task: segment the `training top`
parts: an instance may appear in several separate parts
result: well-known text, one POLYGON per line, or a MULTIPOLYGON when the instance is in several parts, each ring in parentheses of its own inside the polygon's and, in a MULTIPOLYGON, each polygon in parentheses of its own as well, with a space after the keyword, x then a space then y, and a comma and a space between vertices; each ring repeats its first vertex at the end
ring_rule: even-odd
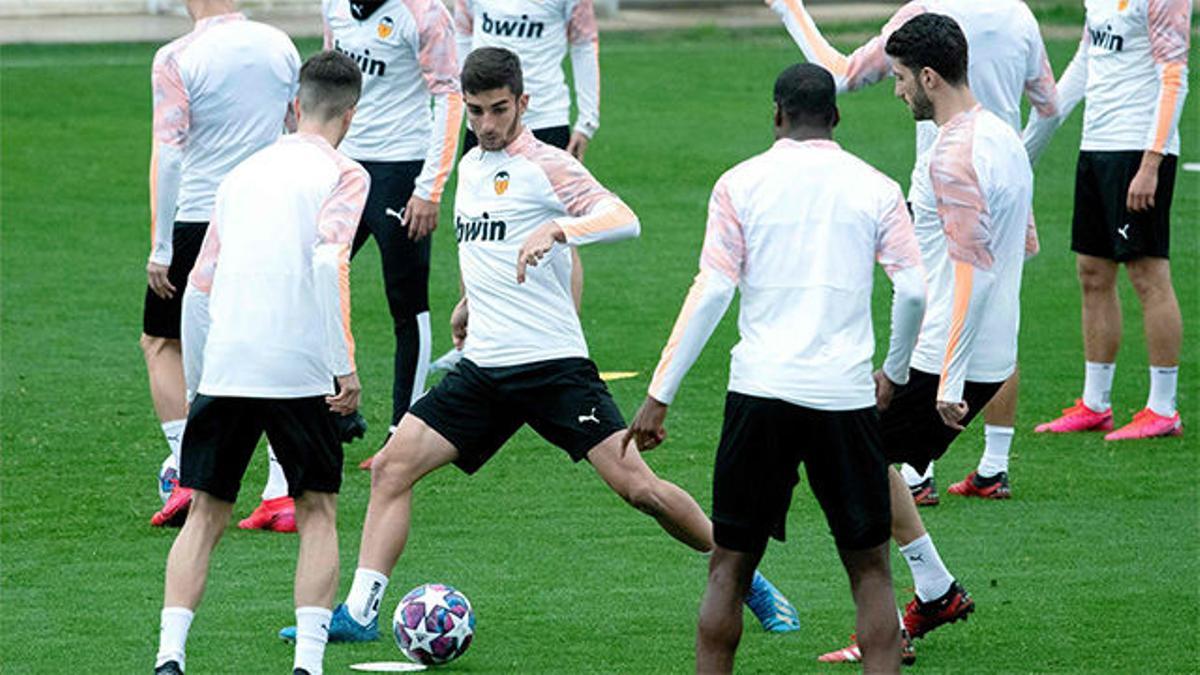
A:
MULTIPOLYGON (((876 36, 847 56, 841 54, 824 39, 800 0, 767 0, 772 9, 779 15, 809 62, 821 65, 834 75, 839 92, 853 91, 875 83, 891 75, 891 61, 884 51, 888 38, 913 17, 926 12, 947 15, 958 23, 968 41, 968 78, 973 94, 982 105, 1017 130, 1021 129, 1021 94, 1025 92, 1037 116, 1051 118, 1057 113, 1058 103, 1053 75, 1036 19, 1025 3, 1018 0, 914 0, 903 5, 876 36)), ((931 121, 920 121, 917 126, 917 155, 923 154, 932 144, 938 130, 931 121)))
POLYGON ((360 67, 363 79, 360 100, 349 131, 339 149, 358 161, 424 161, 422 169, 415 182, 414 194, 423 199, 439 203, 454 162, 463 110, 452 18, 440 0, 388 0, 360 20, 350 0, 323 0, 325 49, 336 49, 354 60, 360 67))
POLYGON ((911 220, 898 184, 830 140, 780 140, 765 152, 735 166, 718 179, 711 196, 699 270, 656 369, 648 395, 668 405, 738 290, 740 294, 739 341, 732 351, 728 390, 742 394, 775 399, 820 410, 856 410, 875 405, 872 360, 875 350, 871 311, 874 263, 882 265, 894 282, 891 343, 884 369, 896 383, 907 383, 909 359, 917 336, 924 304, 923 270, 911 220))
POLYGON ((463 355, 481 367, 511 366, 551 359, 589 356, 570 288, 571 246, 636 237, 641 230, 636 215, 568 153, 537 140, 527 128, 502 151, 483 151, 478 145, 460 159, 455 200, 455 225, 461 276, 468 302, 469 328, 463 355), (553 220, 561 227, 567 242, 554 245, 536 267, 528 267, 524 284, 517 284, 516 273, 519 252, 529 235, 553 220))
POLYGON ((369 187, 369 177, 362 167, 340 153, 320 136, 300 133, 287 136, 250 157, 228 174, 218 190, 214 213, 184 297, 183 350, 189 391, 212 396, 264 398, 295 398, 333 393, 333 377, 354 373, 354 343, 350 328, 349 253, 369 187))
POLYGON ((200 19, 191 32, 160 48, 154 58, 151 77, 153 97, 153 141, 150 173, 152 262, 169 266, 173 253, 172 238, 174 222, 209 222, 217 186, 231 169, 254 152, 274 142, 282 133, 297 86, 300 58, 288 35, 270 26, 248 20, 238 12, 200 19))
POLYGON ((1032 169, 1019 136, 1006 122, 978 105, 951 118, 940 128, 933 149, 919 158, 910 193, 918 241, 927 276, 928 305, 911 366, 920 371, 942 375, 938 400, 961 402, 964 382, 1000 382, 1008 378, 1016 366, 1021 274, 1025 255, 1025 235, 1030 216, 1033 185, 1032 169))
POLYGON ((472 49, 486 46, 507 48, 517 54, 521 60, 525 92, 531 96, 522 121, 527 128, 538 129, 568 125, 571 100, 561 65, 569 47, 578 114, 574 130, 592 138, 599 125, 599 101, 600 87, 597 26, 592 0, 455 0, 455 19, 460 66, 472 49))
MULTIPOLYGON (((1086 19, 1083 34, 1076 54, 1063 74, 1058 87, 1063 109, 1059 117, 1064 119, 1081 99, 1086 98, 1081 145, 1082 151, 1150 151, 1178 156, 1180 149, 1178 126, 1188 89, 1188 58, 1192 0, 1086 0, 1086 19)), ((1047 144, 1058 122, 1038 124, 1032 122, 1025 132, 1039 150, 1047 144)))

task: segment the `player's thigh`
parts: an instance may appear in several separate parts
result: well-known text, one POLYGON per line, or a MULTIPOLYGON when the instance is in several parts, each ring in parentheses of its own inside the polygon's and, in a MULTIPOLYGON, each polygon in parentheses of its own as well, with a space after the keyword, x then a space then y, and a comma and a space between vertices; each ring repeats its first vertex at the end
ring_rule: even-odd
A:
POLYGON ((888 540, 891 535, 891 515, 888 464, 883 451, 883 442, 878 417, 873 407, 859 410, 837 411, 810 411, 806 432, 804 464, 810 487, 821 507, 839 549, 858 550, 873 548, 888 540))
POLYGON ((718 546, 734 551, 751 552, 762 550, 770 536, 782 541, 786 536, 786 520, 794 489, 799 480, 798 472, 804 435, 798 425, 797 407, 783 401, 729 392, 726 398, 722 428, 714 466, 712 490, 712 515, 714 539, 718 546))
POLYGON ((426 436, 424 429, 428 429, 445 442, 454 451, 449 460, 466 473, 472 474, 480 469, 523 424, 521 416, 503 396, 488 373, 465 358, 435 386, 414 404, 401 421, 397 433, 375 460, 389 462, 388 454, 403 452, 404 432, 411 431, 418 436, 415 440, 419 441, 426 436))
POLYGON ((168 280, 176 289, 172 298, 162 298, 147 287, 144 303, 143 322, 143 333, 148 336, 178 341, 182 335, 180 330, 181 322, 182 300, 188 277, 198 256, 207 228, 207 223, 196 223, 176 222, 174 228, 172 238, 173 247, 172 261, 168 269, 168 280))
POLYGON ((182 442, 180 480, 182 486, 200 490, 226 502, 236 502, 242 478, 264 430, 261 420, 260 402, 255 399, 224 397, 211 397, 200 394, 191 404, 186 428, 182 442))
POLYGON ((263 421, 266 433, 287 480, 289 494, 295 497, 310 491, 335 494, 340 490, 343 461, 343 450, 331 412, 322 395, 301 398, 264 400, 264 412, 263 421))
POLYGON ((458 459, 459 454, 453 443, 422 419, 407 413, 402 418, 395 432, 376 456, 372 466, 374 484, 377 474, 380 480, 388 480, 410 486, 429 473, 458 459))
POLYGON ((563 358, 532 364, 500 382, 500 390, 519 410, 523 419, 543 438, 563 450, 576 462, 591 457, 591 453, 617 433, 625 430, 626 426, 620 411, 593 363, 587 358, 563 358))

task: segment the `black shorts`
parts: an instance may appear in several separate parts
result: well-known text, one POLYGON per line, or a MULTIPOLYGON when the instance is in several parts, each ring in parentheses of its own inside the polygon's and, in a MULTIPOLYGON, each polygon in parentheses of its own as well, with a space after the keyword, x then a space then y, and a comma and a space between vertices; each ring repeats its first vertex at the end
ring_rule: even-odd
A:
POLYGON ((149 336, 179 340, 181 333, 181 318, 182 300, 189 275, 197 258, 209 223, 175 222, 173 232, 173 249, 172 260, 168 270, 168 279, 177 291, 171 299, 162 299, 147 286, 144 303, 143 324, 143 333, 149 336))
POLYGON ((236 501, 242 478, 264 431, 287 478, 289 495, 296 497, 309 490, 336 494, 340 489, 343 458, 342 447, 324 396, 287 399, 212 397, 201 394, 191 404, 181 450, 181 486, 201 490, 227 502, 236 501))
MULTIPOLYGON (((569 144, 571 133, 570 127, 566 125, 531 130, 533 135, 539 140, 555 147, 565 150, 569 144)), ((478 138, 468 126, 466 130, 462 146, 461 153, 464 154, 478 145, 478 138)))
MULTIPOLYGON (((919 472, 923 472, 931 462, 943 456, 951 444, 960 433, 945 424, 936 408, 940 376, 910 369, 908 383, 897 387, 889 406, 881 415, 881 422, 885 454, 889 463, 908 463, 919 472)), ((968 413, 960 423, 965 428, 1003 386, 1003 381, 987 383, 968 381, 964 384, 963 397, 968 406, 968 413)))
POLYGON ((543 438, 565 451, 576 462, 586 458, 588 452, 614 433, 625 429, 625 421, 591 360, 583 358, 565 358, 507 367, 482 368, 465 358, 430 391, 410 408, 409 413, 420 419, 448 440, 459 451, 455 465, 470 475, 482 467, 522 425, 527 423, 543 438))
POLYGON ((1159 168, 1155 206, 1147 211, 1135 213, 1126 209, 1128 189, 1141 164, 1143 151, 1080 151, 1077 163, 1071 249, 1077 253, 1122 262, 1145 257, 1169 258, 1169 218, 1174 189, 1177 161, 1176 156, 1164 156, 1159 168))
POLYGON ((838 548, 853 550, 870 549, 887 541, 891 534, 891 515, 887 469, 880 436, 878 416, 874 408, 846 411, 821 411, 776 400, 729 392, 726 399, 723 427, 714 470, 712 518, 715 542, 724 548, 747 552, 762 551, 769 536, 784 541, 786 519, 801 462, 805 464, 809 485, 822 508, 838 548))

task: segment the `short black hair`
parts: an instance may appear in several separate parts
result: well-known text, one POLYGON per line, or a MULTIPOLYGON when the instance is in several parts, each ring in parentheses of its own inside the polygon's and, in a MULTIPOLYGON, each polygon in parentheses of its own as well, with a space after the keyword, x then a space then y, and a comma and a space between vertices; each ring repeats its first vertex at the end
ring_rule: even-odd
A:
POLYGON ((356 104, 361 93, 362 75, 359 66, 348 56, 333 50, 326 50, 313 55, 301 67, 299 78, 299 99, 301 111, 327 121, 342 115, 356 104))
POLYGON ((516 98, 523 94, 523 77, 520 59, 515 53, 507 49, 495 47, 481 47, 471 52, 466 58, 461 75, 461 86, 464 93, 476 94, 482 92, 507 87, 516 98))
POLYGON ((792 126, 833 127, 837 115, 836 106, 836 87, 832 75, 822 67, 808 63, 797 63, 786 68, 778 76, 774 85, 774 101, 778 106, 782 114, 792 126))
POLYGON ((968 43, 959 25, 951 17, 933 13, 924 13, 912 18, 890 36, 885 47, 886 54, 915 72, 927 67, 935 71, 950 85, 962 85, 968 82, 968 43))

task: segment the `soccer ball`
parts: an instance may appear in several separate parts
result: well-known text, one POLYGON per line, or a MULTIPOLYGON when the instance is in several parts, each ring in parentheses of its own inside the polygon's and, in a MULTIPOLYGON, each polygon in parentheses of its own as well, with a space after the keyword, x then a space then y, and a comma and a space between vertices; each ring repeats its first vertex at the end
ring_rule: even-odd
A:
POLYGON ((395 611, 393 619, 393 633, 400 650, 411 660, 420 664, 433 665, 448 663, 462 655, 472 642, 475 625, 475 617, 467 597, 450 586, 439 584, 425 584, 410 591, 400 602, 395 611))
POLYGON ((178 480, 178 471, 171 456, 168 456, 162 464, 158 473, 158 493, 164 505, 169 498, 172 490, 178 480))

